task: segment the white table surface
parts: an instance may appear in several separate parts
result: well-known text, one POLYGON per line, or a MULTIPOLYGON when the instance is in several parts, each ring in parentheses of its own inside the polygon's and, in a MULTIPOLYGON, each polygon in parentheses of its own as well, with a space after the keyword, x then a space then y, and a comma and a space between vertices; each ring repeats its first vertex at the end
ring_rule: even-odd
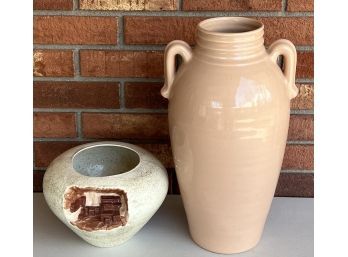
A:
MULTIPOLYGON (((218 256, 220 255, 205 250, 196 245, 191 239, 189 235, 185 214, 180 196, 168 196, 160 209, 152 218, 132 239, 121 245, 113 248, 98 248, 90 245, 81 239, 61 222, 55 216, 49 209, 45 201, 42 193, 34 193, 34 257, 56 257, 60 256, 69 257, 105 257, 109 256, 118 257, 128 256, 135 257, 175 257, 195 257, 218 256)), ((241 257, 313 257, 313 199, 307 198, 274 198, 262 238, 258 246, 251 250, 243 253, 233 255, 241 257)))

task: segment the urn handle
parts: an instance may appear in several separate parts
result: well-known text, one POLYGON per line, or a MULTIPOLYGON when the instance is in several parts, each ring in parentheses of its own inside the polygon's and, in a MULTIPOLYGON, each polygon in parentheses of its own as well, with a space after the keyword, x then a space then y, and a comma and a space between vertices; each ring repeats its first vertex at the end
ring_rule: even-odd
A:
POLYGON ((192 50, 190 46, 185 42, 180 40, 174 40, 167 45, 165 50, 164 61, 164 77, 165 81, 164 85, 161 90, 161 95, 166 98, 169 98, 172 85, 174 80, 175 74, 175 57, 178 53, 182 58, 184 63, 186 63, 191 59, 192 55, 192 50))
POLYGON ((295 46, 288 40, 282 39, 280 39, 271 44, 268 50, 271 60, 276 63, 278 58, 281 54, 284 58, 284 75, 287 81, 287 86, 288 88, 289 98, 292 99, 297 96, 298 92, 298 89, 295 84, 296 67, 297 59, 297 55, 295 46))

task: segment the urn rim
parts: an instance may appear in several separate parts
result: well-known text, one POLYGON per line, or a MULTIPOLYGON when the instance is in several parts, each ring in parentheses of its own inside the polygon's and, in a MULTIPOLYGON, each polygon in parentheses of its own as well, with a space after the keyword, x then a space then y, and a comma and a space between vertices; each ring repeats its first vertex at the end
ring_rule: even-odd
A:
POLYGON ((197 27, 198 31, 207 35, 222 36, 226 37, 227 36, 232 38, 241 37, 247 36, 255 34, 263 34, 264 26, 262 22, 255 19, 243 17, 215 17, 217 18, 212 18, 204 20, 199 23, 197 27))

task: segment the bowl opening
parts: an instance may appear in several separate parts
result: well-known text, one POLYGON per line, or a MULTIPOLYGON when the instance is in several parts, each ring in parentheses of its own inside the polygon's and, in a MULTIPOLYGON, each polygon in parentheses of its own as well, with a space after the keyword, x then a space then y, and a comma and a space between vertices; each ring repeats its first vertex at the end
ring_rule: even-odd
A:
POLYGON ((111 176, 127 172, 135 168, 140 162, 140 158, 138 154, 134 151, 128 148, 122 146, 112 145, 97 145, 82 150, 76 153, 73 158, 73 168, 79 173, 86 176, 97 177, 111 176))

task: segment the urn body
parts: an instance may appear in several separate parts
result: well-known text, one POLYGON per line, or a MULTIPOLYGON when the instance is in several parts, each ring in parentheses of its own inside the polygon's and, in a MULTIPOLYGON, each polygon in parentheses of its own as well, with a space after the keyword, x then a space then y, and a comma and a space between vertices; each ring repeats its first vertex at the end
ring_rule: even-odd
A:
POLYGON ((220 253, 235 253, 245 251, 255 246, 260 239, 277 184, 286 144, 289 123, 290 99, 296 96, 298 90, 295 85, 296 49, 288 40, 279 40, 272 44, 268 50, 263 46, 263 23, 247 18, 215 18, 202 21, 197 28, 196 46, 193 51, 184 41, 173 41, 167 46, 165 56, 165 85, 160 93, 170 101, 168 111, 170 135, 177 177, 189 225, 191 236, 196 243, 207 250, 220 253), (174 66, 174 58, 177 54, 182 56, 183 62, 176 73, 174 66), (277 64, 277 59, 280 55, 284 56, 284 72, 277 64))

